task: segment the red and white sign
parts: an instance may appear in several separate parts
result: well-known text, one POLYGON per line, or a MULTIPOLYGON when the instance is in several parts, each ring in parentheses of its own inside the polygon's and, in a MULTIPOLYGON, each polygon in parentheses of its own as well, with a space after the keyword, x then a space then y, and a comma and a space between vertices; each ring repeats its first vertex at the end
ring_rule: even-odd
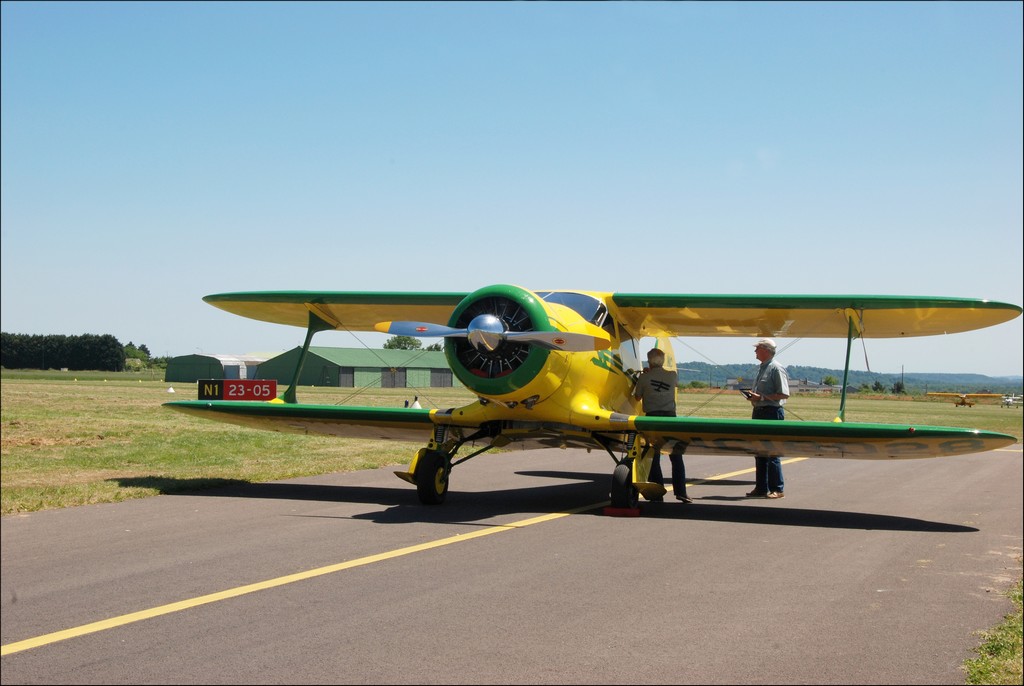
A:
POLYGON ((267 401, 275 399, 277 395, 277 380, 250 380, 214 379, 214 380, 198 380, 198 400, 267 401))

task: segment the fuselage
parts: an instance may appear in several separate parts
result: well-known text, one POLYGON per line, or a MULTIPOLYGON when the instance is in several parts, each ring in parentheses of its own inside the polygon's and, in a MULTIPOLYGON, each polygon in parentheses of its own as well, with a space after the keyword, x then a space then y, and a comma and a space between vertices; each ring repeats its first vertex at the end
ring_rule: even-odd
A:
MULTIPOLYGON (((631 396, 636 377, 640 370, 640 341, 616 321, 610 294, 580 291, 532 291, 514 286, 495 286, 469 295, 452 316, 449 326, 465 326, 468 318, 486 312, 503 320, 508 330, 531 327, 535 330, 582 334, 607 338, 608 348, 578 352, 568 352, 506 342, 491 350, 478 350, 465 340, 446 340, 445 348, 454 373, 480 400, 457 411, 482 422, 502 419, 554 423, 582 428, 607 427, 638 413, 638 402, 631 396)), ((665 353, 675 366, 670 347, 665 353)), ((671 345, 663 338, 658 347, 671 345)))

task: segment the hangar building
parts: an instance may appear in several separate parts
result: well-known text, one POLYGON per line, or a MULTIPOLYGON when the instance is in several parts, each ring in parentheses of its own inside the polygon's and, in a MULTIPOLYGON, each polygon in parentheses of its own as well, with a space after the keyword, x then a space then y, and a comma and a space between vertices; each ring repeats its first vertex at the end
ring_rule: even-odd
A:
POLYGON ((266 361, 266 357, 207 354, 193 354, 175 357, 169 359, 165 374, 165 382, 175 382, 192 383, 202 379, 257 379, 258 367, 266 361))
MULTIPOLYGON (((460 384, 454 378, 443 351, 317 347, 310 347, 299 378, 299 385, 311 386, 404 388, 449 387, 460 384)), ((275 379, 282 385, 289 385, 302 348, 297 347, 260 364, 257 379, 275 379)))

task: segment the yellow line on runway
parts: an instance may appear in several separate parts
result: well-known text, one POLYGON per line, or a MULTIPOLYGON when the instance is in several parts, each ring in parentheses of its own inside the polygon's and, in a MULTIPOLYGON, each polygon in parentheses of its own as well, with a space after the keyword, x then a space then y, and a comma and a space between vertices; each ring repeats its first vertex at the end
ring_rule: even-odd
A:
MULTIPOLYGON (((687 485, 706 483, 726 479, 737 476, 754 472, 754 467, 741 470, 717 475, 703 479, 687 480, 687 485)), ((784 465, 804 460, 811 459, 806 457, 795 457, 781 460, 780 464, 784 465)))
MULTIPOLYGON (((122 626, 152 618, 297 582, 415 553, 546 522, 608 505, 608 501, 599 503, 560 512, 543 515, 507 524, 496 525, 467 534, 462 534, 331 565, 172 603, 87 624, 0 646, 0 657, 73 638, 122 626)), ((688 484, 698 484, 725 479, 755 471, 751 468, 688 482, 688 484)), ((809 458, 790 458, 782 461, 783 465, 809 458)))
POLYGON ((391 551, 247 585, 124 615, 4 645, 0 649, 0 657, 26 650, 176 612, 312 578, 456 543, 460 543, 487 535, 518 529, 590 510, 608 503, 597 504, 556 513, 547 514, 507 524, 501 524, 466 534, 460 534, 439 540, 406 547, 391 551))

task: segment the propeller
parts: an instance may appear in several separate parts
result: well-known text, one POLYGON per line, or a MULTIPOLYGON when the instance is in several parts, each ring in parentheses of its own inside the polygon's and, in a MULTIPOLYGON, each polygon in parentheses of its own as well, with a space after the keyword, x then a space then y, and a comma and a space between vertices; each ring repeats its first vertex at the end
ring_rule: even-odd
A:
POLYGON ((509 331, 503 320, 493 314, 485 313, 474 317, 464 329, 424 322, 401 321, 381 322, 375 325, 375 329, 380 332, 396 335, 423 337, 466 338, 477 351, 485 353, 494 352, 504 341, 538 346, 546 349, 567 352, 583 352, 607 349, 611 344, 610 339, 597 337, 589 334, 555 331, 509 331))

